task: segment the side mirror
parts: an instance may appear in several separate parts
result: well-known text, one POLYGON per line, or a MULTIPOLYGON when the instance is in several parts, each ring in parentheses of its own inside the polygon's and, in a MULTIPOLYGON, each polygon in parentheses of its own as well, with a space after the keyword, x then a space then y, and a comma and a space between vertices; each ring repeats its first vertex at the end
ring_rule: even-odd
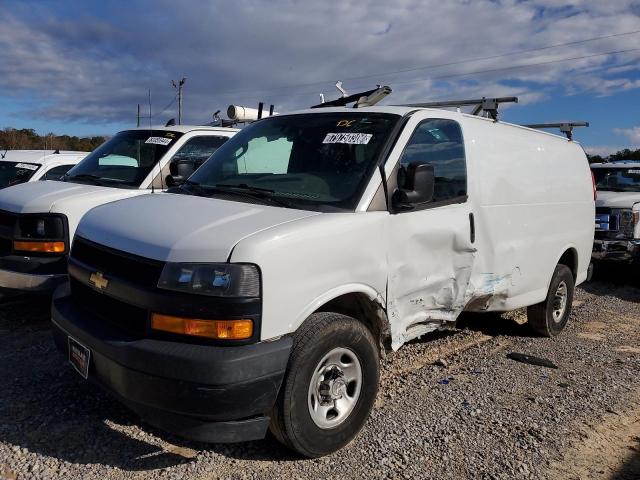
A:
POLYGON ((184 183, 185 179, 185 178, 179 175, 171 175, 171 174, 166 176, 164 180, 167 187, 172 188, 172 187, 176 187, 184 183))
POLYGON ((406 170, 403 187, 396 190, 393 195, 392 200, 393 205, 396 210, 411 210, 417 205, 429 202, 433 199, 435 179, 433 165, 426 163, 411 163, 406 168, 406 170))

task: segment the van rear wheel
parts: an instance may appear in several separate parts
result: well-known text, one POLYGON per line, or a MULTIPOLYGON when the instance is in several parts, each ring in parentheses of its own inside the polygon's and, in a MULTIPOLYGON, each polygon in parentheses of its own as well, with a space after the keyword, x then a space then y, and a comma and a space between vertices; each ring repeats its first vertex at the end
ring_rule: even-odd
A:
POLYGON ((287 370, 276 404, 272 411, 270 429, 276 438, 290 448, 307 457, 318 457, 334 452, 349 443, 357 434, 366 422, 376 397, 379 380, 379 352, 373 335, 365 325, 351 317, 331 312, 320 312, 312 315, 296 332, 287 370))
POLYGON ((575 286, 574 278, 570 269, 564 265, 557 265, 552 278, 546 299, 541 303, 528 307, 527 312, 528 322, 531 328, 540 335, 548 337, 556 336, 563 330, 567 323, 570 315, 575 286))

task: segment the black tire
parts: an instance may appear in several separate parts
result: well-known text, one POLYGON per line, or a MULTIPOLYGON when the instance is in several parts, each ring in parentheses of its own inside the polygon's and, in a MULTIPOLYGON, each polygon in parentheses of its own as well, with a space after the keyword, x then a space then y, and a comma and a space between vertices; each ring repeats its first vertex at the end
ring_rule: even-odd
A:
POLYGON ((378 388, 379 378, 379 353, 376 340, 368 328, 360 322, 348 316, 330 312, 320 312, 310 316, 295 334, 294 342, 287 369, 276 404, 271 413, 271 432, 282 443, 306 457, 319 457, 339 450, 353 439, 365 424, 374 403, 378 388), (361 383, 359 393, 350 412, 339 425, 331 428, 320 428, 312 418, 309 404, 311 381, 322 359, 337 348, 349 349, 358 360, 361 373, 361 383))
POLYGON ((527 312, 528 322, 531 328, 537 333, 543 336, 550 337, 556 336, 563 330, 566 325, 570 315, 575 287, 575 281, 571 271, 566 265, 558 264, 555 269, 546 298, 543 302, 528 307, 527 312), (563 283, 566 287, 566 300, 564 309, 561 315, 554 316, 554 312, 560 312, 556 298, 556 294, 563 283))

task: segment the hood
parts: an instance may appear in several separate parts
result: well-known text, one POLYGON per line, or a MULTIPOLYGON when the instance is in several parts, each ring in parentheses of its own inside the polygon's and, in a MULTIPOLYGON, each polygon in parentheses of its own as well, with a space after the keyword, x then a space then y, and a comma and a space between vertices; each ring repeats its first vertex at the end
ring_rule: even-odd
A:
POLYGON ((67 213, 63 205, 67 202, 78 202, 84 204, 90 204, 89 208, 94 205, 111 201, 138 193, 138 190, 123 189, 55 181, 38 181, 29 182, 13 186, 0 190, 0 209, 16 213, 43 213, 50 212, 67 213))
POLYGON ((100 244, 137 255, 162 261, 183 262, 226 262, 233 248, 240 240, 258 232, 282 224, 321 213, 314 212, 178 194, 161 193, 136 197, 97 207, 84 216, 77 229, 77 235, 100 244))
POLYGON ((634 204, 640 202, 640 193, 627 192, 598 191, 597 194, 596 207, 625 208, 631 209, 634 204))

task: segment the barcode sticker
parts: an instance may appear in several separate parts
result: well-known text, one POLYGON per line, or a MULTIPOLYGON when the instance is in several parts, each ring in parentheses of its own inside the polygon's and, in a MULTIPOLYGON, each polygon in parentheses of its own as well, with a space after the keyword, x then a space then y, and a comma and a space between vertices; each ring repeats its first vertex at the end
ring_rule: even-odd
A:
POLYGON ((150 144, 156 144, 165 146, 169 144, 173 140, 170 138, 156 137, 149 137, 145 142, 145 143, 150 144))
POLYGON ((32 170, 34 171, 38 169, 39 167, 40 166, 36 165, 25 163, 19 163, 15 165, 15 168, 19 169, 23 169, 32 170))
POLYGON ((373 135, 372 134, 358 133, 328 133, 325 137, 322 143, 325 144, 360 144, 364 145, 369 143, 373 135))

